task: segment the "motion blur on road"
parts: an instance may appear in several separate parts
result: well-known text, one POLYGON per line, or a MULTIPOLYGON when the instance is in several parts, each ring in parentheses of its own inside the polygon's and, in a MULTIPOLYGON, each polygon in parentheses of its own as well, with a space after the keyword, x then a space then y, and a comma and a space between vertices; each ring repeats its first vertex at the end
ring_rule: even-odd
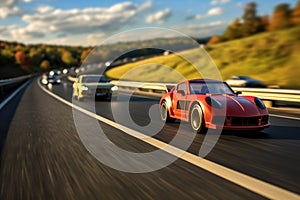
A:
MULTIPOLYGON (((59 1, 25 0, 19 1, 3 0, 0 4, 0 194, 0 200, 21 199, 262 199, 300 199, 300 84, 299 80, 300 26, 300 0, 243 2, 236 0, 172 1, 144 0, 118 1, 59 1), (188 101, 185 93, 178 91, 184 96, 177 104, 166 102, 178 108, 177 119, 167 123, 161 119, 160 98, 181 81, 201 78, 225 81, 234 88, 229 98, 242 117, 246 111, 244 105, 252 103, 265 111, 264 118, 267 124, 269 111, 270 127, 256 131, 214 129, 208 125, 208 132, 195 133, 188 122, 177 120, 193 118, 186 108, 194 103, 188 101), (92 77, 103 78, 104 81, 82 81, 92 77)), ((253 115, 239 121, 242 129, 251 124, 253 115)), ((210 100, 213 108, 213 94, 205 94, 210 100)), ((198 112, 202 108, 199 102, 198 112)), ((230 121, 225 115, 224 120, 230 121)))

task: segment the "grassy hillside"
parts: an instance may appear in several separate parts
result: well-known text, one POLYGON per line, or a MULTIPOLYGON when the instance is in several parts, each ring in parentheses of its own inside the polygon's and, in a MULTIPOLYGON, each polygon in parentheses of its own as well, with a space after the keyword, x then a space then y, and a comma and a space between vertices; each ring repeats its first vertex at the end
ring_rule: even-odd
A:
MULTIPOLYGON (((263 81, 268 84, 274 84, 279 85, 283 88, 300 88, 300 83, 299 79, 300 75, 300 27, 297 27, 278 31, 267 32, 249 37, 213 45, 205 47, 207 51, 220 71, 221 75, 225 79, 232 75, 248 75, 252 77, 263 81)), ((114 79, 126 79, 138 81, 150 81, 177 82, 183 78, 180 74, 183 74, 185 78, 196 78, 201 76, 187 61, 178 55, 173 54, 166 56, 162 56, 124 65, 107 71, 106 75, 114 79), (124 78, 125 73, 126 77, 124 78)), ((195 62, 202 67, 201 70, 207 70, 204 63, 211 65, 210 62, 206 62, 202 58, 205 56, 199 55, 199 51, 195 50, 187 50, 180 55, 187 55, 193 63, 195 62)))

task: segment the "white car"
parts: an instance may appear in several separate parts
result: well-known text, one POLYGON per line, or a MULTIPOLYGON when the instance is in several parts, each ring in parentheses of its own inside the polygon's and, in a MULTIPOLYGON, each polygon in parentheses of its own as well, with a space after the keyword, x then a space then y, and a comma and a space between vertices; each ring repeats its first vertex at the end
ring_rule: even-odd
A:
POLYGON ((234 87, 266 87, 266 85, 262 82, 258 80, 254 79, 248 76, 231 76, 230 78, 226 80, 226 82, 229 86, 234 87))

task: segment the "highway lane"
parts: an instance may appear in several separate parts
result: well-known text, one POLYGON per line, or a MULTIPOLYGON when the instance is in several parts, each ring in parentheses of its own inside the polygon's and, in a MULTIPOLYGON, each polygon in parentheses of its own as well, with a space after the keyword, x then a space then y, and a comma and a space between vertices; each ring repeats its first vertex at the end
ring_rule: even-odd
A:
MULTIPOLYGON (((80 142, 74 126, 71 109, 41 91, 34 81, 20 99, 20 103, 15 103, 18 107, 10 123, 8 135, 2 157, 1 168, 1 199, 32 198, 107 198, 111 199, 136 198, 162 198, 221 199, 258 199, 262 197, 183 161, 179 160, 167 167, 154 172, 142 174, 130 174, 114 170, 100 163, 89 154, 80 142)), ((299 137, 296 133, 299 129, 297 123, 289 120, 272 118, 277 127, 266 130, 264 134, 254 135, 243 135, 236 133, 224 133, 214 149, 207 158, 221 164, 295 192, 299 191, 298 171, 299 161, 299 137)), ((110 139, 123 148, 136 152, 146 152, 155 150, 155 148, 120 132, 120 131, 101 123, 110 134, 110 139)), ((144 98, 134 98, 132 104, 137 122, 141 124, 146 124, 148 120, 143 109, 157 102, 157 100, 144 98)), ((178 127, 178 123, 174 123, 167 126, 159 133, 155 137, 167 142, 173 137, 178 127)), ((96 103, 97 113, 111 118, 110 102, 101 101, 96 103)), ((70 101, 70 85, 54 85, 52 90, 70 101)), ((204 135, 198 135, 188 151, 196 153, 201 145, 204 135)), ((83 106, 86 104, 77 102, 83 106)))
MULTIPOLYGON (((262 197, 179 159, 169 166, 160 170, 148 173, 136 174, 121 172, 104 165, 91 156, 82 144, 77 134, 72 116, 72 109, 43 92, 34 81, 15 101, 10 102, 7 106, 14 106, 16 110, 2 110, 0 114, 7 115, 11 112, 13 116, 10 122, 1 158, 0 176, 1 180, 1 194, 0 199, 134 199, 179 199, 264 199, 262 197)), ((105 124, 100 124, 109 131, 118 143, 122 143, 124 148, 137 152, 154 151, 154 147, 131 137, 105 124)))
MULTIPOLYGON (((224 132, 215 147, 206 158, 222 165, 265 181, 289 190, 295 192, 300 191, 299 180, 300 171, 298 167, 300 163, 300 129, 299 120, 281 118, 279 117, 271 117, 271 127, 258 134, 234 132, 224 132)), ((133 97, 131 103, 131 110, 133 119, 140 125, 145 125, 149 123, 148 108, 152 105, 159 102, 155 99, 133 97)), ((179 126, 178 121, 167 125, 154 137, 167 143, 175 136, 179 126)), ((102 101, 94 103, 98 114, 113 120, 111 112, 111 106, 110 102, 102 101)), ((71 102, 72 85, 68 84, 63 86, 53 86, 52 91, 71 102)), ((200 146, 203 142, 204 135, 199 134, 195 139, 188 151, 194 154, 198 154, 200 146)), ((271 113, 280 114, 287 114, 283 112, 279 113, 270 108, 271 113)), ((76 104, 85 107, 85 103, 75 101, 76 104)), ((189 138, 189 130, 187 129, 185 135, 189 138)), ((121 101, 118 106, 121 110, 122 104, 121 101)), ((297 116, 294 112, 292 116, 297 116)), ((122 148, 122 143, 119 144, 122 148)))

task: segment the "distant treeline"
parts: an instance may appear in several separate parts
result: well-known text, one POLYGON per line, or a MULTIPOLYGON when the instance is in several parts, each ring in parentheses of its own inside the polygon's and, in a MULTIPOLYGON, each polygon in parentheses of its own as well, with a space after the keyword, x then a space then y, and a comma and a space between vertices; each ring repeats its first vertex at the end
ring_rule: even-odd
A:
POLYGON ((85 61, 86 64, 93 63, 95 56, 90 56, 86 59, 92 50, 97 59, 96 61, 113 61, 116 59, 131 59, 135 57, 149 56, 163 53, 165 50, 178 51, 193 48, 195 43, 200 42, 205 44, 210 38, 200 39, 193 39, 197 41, 192 45, 189 38, 159 38, 150 40, 129 42, 121 42, 114 44, 110 44, 98 47, 65 46, 39 44, 31 45, 27 45, 16 42, 0 41, 0 78, 5 78, 9 76, 14 76, 14 74, 7 73, 10 69, 17 68, 25 73, 41 72, 56 68, 67 68, 73 66, 78 66, 85 61), (128 51, 125 55, 122 54, 128 51))
POLYGON ((296 26, 300 26, 300 0, 298 1, 294 8, 291 8, 289 4, 285 3, 278 4, 274 9, 272 16, 266 15, 261 16, 257 15, 257 4, 254 2, 250 2, 246 4, 243 15, 239 18, 234 19, 226 29, 222 35, 218 35, 212 36, 208 43, 208 45, 214 44, 230 40, 246 37, 262 32, 269 31, 279 30, 296 26))

